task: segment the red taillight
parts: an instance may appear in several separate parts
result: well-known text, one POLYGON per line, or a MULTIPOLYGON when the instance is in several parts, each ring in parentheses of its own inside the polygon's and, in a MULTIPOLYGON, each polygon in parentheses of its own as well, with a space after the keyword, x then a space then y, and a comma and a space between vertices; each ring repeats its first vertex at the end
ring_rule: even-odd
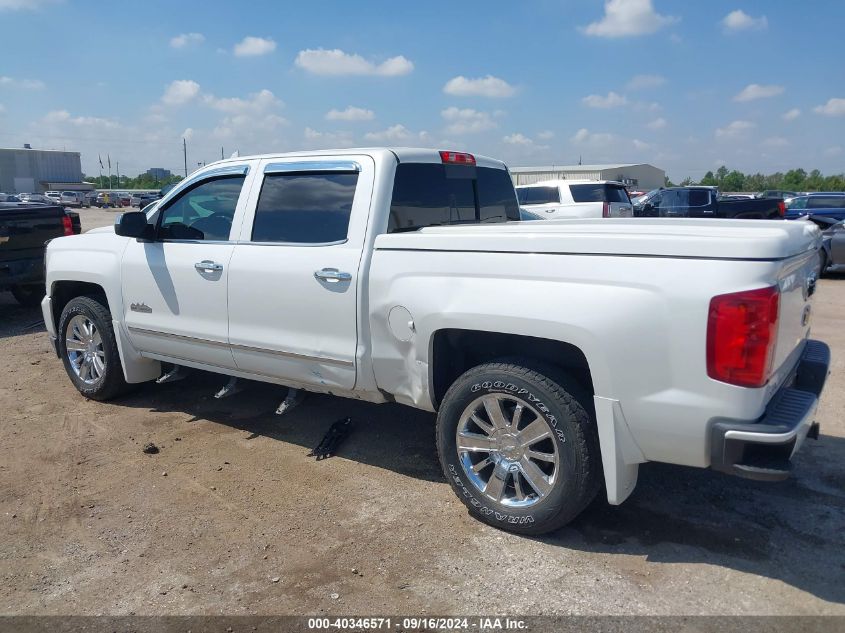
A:
POLYGON ((70 236, 74 235, 72 219, 67 215, 62 216, 62 221, 64 233, 65 236, 70 236))
POLYGON ((779 200, 778 203, 778 208, 780 216, 783 217, 785 216, 786 208, 785 203, 783 200, 779 200))
POLYGON ((773 364, 779 311, 779 291, 777 286, 716 296, 711 299, 708 318, 706 355, 708 376, 713 379, 739 386, 756 388, 765 385, 770 376, 773 364))
POLYGON ((608 201, 604 201, 603 204, 602 213, 602 217, 606 218, 610 217, 611 209, 610 204, 608 201))
POLYGON ((475 158, 472 154, 446 151, 439 151, 442 163, 447 164, 458 164, 475 166, 476 162, 475 158))

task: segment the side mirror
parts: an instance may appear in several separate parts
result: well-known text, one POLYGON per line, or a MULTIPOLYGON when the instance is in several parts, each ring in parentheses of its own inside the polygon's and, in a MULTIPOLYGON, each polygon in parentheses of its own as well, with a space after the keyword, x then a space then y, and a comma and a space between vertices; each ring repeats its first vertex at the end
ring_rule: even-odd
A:
POLYGON ((140 239, 138 240, 152 240, 154 227, 147 223, 146 213, 138 212, 126 212, 118 215, 115 221, 115 233, 121 236, 140 239))

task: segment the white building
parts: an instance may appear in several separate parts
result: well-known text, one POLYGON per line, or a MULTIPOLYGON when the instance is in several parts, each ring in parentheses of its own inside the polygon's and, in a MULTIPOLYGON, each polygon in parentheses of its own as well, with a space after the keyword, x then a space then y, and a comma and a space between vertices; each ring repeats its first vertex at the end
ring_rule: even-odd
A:
POLYGON ((631 188, 646 191, 664 186, 665 182, 665 171, 648 164, 598 164, 596 165, 557 165, 537 167, 510 167, 510 173, 515 185, 524 185, 549 180, 564 179, 609 180, 622 182, 631 188))

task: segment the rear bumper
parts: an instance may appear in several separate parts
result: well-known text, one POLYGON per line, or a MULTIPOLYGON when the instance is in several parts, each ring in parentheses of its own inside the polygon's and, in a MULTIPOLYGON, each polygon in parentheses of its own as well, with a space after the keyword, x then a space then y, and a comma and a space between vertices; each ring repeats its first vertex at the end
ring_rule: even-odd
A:
POLYGON ((711 432, 711 469, 747 478, 768 481, 786 480, 790 473, 790 459, 798 450, 806 437, 818 438, 819 426, 814 420, 820 396, 829 372, 830 358, 830 348, 822 341, 808 340, 791 378, 776 393, 769 403, 763 416, 756 421, 720 420, 713 425, 711 432))
POLYGON ((17 285, 26 285, 42 283, 44 279, 43 264, 43 256, 39 258, 30 258, 4 261, 0 262, 0 289, 4 289, 17 285))

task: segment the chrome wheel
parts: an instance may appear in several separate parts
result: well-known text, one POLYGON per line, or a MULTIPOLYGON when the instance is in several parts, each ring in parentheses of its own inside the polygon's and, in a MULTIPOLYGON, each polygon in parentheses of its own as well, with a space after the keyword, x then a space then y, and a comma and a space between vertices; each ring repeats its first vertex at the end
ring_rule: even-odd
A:
POLYGON ((559 472, 560 458, 558 448, 551 427, 539 411, 522 399, 511 395, 494 393, 481 396, 467 406, 458 423, 456 435, 457 452, 463 469, 470 482, 489 499, 510 507, 528 507, 542 500, 552 490, 559 472))
POLYGON ((96 383, 105 373, 105 353, 101 336, 94 323, 87 317, 83 315, 76 315, 68 323, 66 329, 66 353, 70 362, 70 366, 77 377, 88 385, 96 383))

